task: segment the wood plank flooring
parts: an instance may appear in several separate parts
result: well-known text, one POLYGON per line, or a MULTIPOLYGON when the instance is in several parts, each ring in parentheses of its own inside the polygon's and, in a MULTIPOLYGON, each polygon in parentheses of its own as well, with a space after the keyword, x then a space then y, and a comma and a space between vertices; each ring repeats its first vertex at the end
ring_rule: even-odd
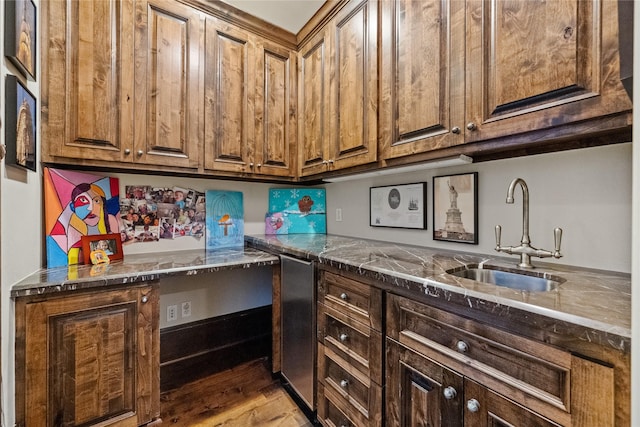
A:
POLYGON ((178 426, 205 427, 223 426, 228 427, 247 427, 251 426, 272 427, 312 427, 313 425, 283 388, 278 380, 272 378, 267 359, 259 359, 187 384, 177 389, 162 393, 161 398, 161 417, 164 425, 178 426))

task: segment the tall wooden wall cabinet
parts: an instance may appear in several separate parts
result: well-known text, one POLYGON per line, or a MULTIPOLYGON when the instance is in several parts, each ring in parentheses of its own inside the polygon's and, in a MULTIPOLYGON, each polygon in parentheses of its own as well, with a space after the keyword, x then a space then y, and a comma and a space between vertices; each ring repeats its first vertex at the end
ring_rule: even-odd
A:
POLYGON ((17 298, 15 307, 16 331, 16 425, 21 427, 32 426, 91 425, 133 427, 155 422, 160 416, 159 333, 159 291, 156 283, 120 288, 64 293, 53 295, 17 298))

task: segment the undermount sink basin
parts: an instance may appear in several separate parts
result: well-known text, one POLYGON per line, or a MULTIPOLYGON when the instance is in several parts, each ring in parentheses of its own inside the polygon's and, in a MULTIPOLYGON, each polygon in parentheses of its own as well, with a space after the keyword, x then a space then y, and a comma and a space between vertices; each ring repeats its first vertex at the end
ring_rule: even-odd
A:
POLYGON ((556 289, 565 280, 557 277, 552 278, 493 269, 489 267, 474 267, 447 271, 447 273, 460 277, 469 279, 498 286, 527 291, 536 292, 544 292, 556 289))

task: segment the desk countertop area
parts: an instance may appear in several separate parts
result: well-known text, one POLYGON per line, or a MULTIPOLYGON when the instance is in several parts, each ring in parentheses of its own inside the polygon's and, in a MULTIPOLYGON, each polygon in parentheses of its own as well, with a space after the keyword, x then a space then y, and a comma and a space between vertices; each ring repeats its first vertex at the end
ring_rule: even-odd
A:
POLYGON ((278 264, 279 258, 263 251, 251 248, 231 248, 212 251, 198 250, 189 250, 129 255, 120 260, 108 264, 90 265, 76 265, 44 269, 40 270, 13 285, 10 295, 14 298, 109 286, 120 285, 157 280, 165 277, 181 275, 195 275, 224 270, 257 267, 278 264))

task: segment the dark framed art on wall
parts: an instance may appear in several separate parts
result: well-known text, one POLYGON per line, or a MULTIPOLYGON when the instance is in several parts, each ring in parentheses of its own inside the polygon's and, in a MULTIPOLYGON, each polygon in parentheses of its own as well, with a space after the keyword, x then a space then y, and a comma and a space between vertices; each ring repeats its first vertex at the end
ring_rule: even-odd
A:
POLYGON ((7 156, 5 161, 9 165, 19 166, 36 172, 36 99, 20 81, 16 76, 7 75, 6 79, 5 130, 5 141, 7 148, 7 156))
POLYGON ((427 229, 426 208, 426 202, 427 192, 426 183, 413 183, 408 184, 374 187, 370 187, 370 226, 375 227, 391 227, 400 228, 423 229, 427 229))
POLYGON ((5 54, 11 61, 29 80, 36 80, 36 41, 37 37, 36 28, 36 8, 33 0, 10 0, 5 2, 5 54))
POLYGON ((478 199, 477 190, 478 172, 433 177, 433 240, 439 240, 474 244, 478 244, 477 222, 478 218, 478 199))

